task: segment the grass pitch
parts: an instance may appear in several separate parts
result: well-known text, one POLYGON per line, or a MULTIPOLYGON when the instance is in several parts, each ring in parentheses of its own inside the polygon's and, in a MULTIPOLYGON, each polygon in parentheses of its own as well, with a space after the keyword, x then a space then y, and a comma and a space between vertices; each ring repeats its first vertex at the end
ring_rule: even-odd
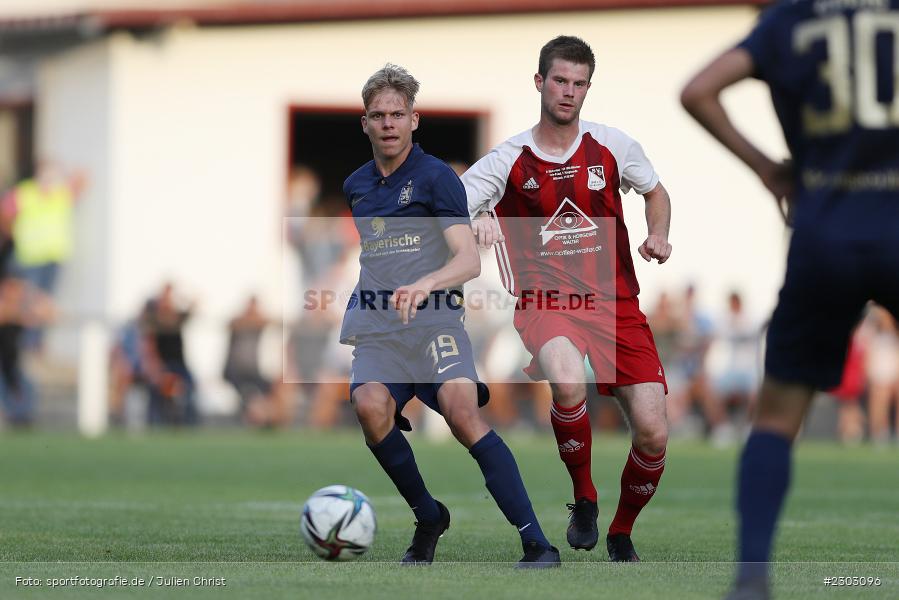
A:
MULTIPOLYGON (((117 434, 93 441, 47 433, 0 435, 0 598, 372 598, 546 598, 711 599, 721 597, 731 579, 734 538, 733 481, 736 451, 717 451, 698 443, 672 443, 660 489, 637 523, 633 537, 644 564, 609 565, 602 543, 592 552, 575 552, 564 545, 570 484, 550 436, 505 435, 518 461, 536 511, 549 538, 562 550, 563 568, 547 572, 517 572, 511 567, 521 554, 516 531, 507 524, 485 489, 477 465, 459 444, 412 439, 419 465, 432 493, 450 508, 453 525, 438 547, 437 564, 423 568, 401 568, 396 563, 411 539, 412 516, 355 431, 333 434, 299 431, 280 434, 184 432, 130 437, 117 434), (317 560, 298 537, 301 504, 312 491, 331 483, 346 483, 367 493, 377 512, 379 528, 373 549, 356 563, 330 564, 317 560), (119 582, 99 589, 101 578, 119 582), (25 585, 25 577, 37 579, 42 585, 25 585)), ((793 489, 781 523, 776 556, 776 593, 778 598, 899 598, 899 452, 803 443, 796 454, 793 489), (879 577, 880 586, 825 587, 824 577, 879 577)), ((617 502, 617 481, 630 443, 625 437, 596 436, 593 453, 594 477, 600 492, 600 528, 608 527, 617 502)))

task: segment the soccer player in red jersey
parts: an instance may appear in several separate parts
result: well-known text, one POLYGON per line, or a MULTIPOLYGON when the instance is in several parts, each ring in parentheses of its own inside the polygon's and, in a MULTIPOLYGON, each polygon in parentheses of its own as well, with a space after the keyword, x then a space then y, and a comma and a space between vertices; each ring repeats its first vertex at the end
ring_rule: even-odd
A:
POLYGON ((591 429, 586 407, 585 355, 597 375, 598 392, 615 396, 627 416, 632 432, 632 446, 622 473, 619 504, 606 539, 611 561, 631 562, 639 560, 630 538, 636 517, 654 494, 664 469, 667 432, 665 403, 666 381, 649 327, 637 301, 638 287, 624 221, 621 195, 631 189, 644 196, 648 235, 637 251, 644 260, 664 263, 669 257, 670 198, 639 144, 619 130, 578 119, 596 63, 589 45, 577 37, 559 36, 541 48, 535 86, 541 97, 541 115, 537 125, 497 146, 462 175, 478 244, 495 248, 504 286, 519 298, 514 325, 534 359, 526 371, 534 380, 549 379, 553 394, 551 419, 561 458, 572 478, 574 494, 567 537, 572 548, 590 550, 597 544, 597 493, 591 477, 591 429))

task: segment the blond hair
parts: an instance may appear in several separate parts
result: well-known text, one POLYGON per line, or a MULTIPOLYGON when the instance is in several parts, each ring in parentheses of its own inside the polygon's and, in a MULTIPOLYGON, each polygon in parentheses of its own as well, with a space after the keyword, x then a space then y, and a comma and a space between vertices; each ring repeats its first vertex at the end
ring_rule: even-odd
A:
POLYGON ((377 94, 387 89, 393 89, 404 96, 410 108, 412 107, 420 86, 419 82, 403 67, 388 63, 384 67, 372 75, 365 84, 362 90, 362 99, 366 109, 377 94))

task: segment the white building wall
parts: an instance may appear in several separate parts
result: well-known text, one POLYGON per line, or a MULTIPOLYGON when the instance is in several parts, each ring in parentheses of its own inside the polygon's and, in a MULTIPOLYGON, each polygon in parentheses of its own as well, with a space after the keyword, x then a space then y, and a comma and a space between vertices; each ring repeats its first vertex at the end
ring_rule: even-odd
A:
MULTIPOLYGON (((388 60, 407 66, 423 84, 419 102, 426 128, 428 107, 488 110, 490 116, 487 144, 491 146, 535 123, 540 105, 532 80, 538 49, 548 38, 562 32, 580 35, 593 45, 599 64, 582 116, 622 128, 643 144, 673 196, 674 210, 671 239, 676 251, 667 266, 637 265, 647 301, 660 289, 680 287, 690 279, 700 283, 707 302, 717 302, 731 286, 741 287, 762 314, 771 307, 781 275, 785 239, 772 203, 757 180, 694 125, 677 103, 678 92, 689 75, 713 55, 743 36, 755 19, 754 9, 734 8, 625 11, 360 22, 217 29, 179 29, 141 41, 116 39, 116 155, 125 196, 113 230, 114 260, 112 306, 115 312, 128 311, 150 283, 167 274, 197 286, 206 311, 225 315, 251 287, 275 291, 277 235, 287 159, 287 106, 290 102, 343 106, 359 105, 359 90, 367 77, 388 60), (159 229, 166 228, 165 243, 150 254, 147 249, 160 241, 159 229)), ((786 153, 764 86, 747 82, 726 97, 738 120, 762 146, 776 155, 786 153)), ((644 239, 642 199, 632 195, 625 203, 634 248, 644 239)))
MULTIPOLYGON (((773 305, 782 274, 785 237, 772 203, 759 183, 691 122, 678 103, 678 92, 690 74, 749 30, 757 13, 750 8, 736 7, 347 22, 208 29, 181 27, 139 39, 124 33, 51 61, 44 70, 40 100, 41 145, 92 170, 92 189, 79 212, 79 260, 67 273, 66 301, 86 311, 100 310, 115 319, 133 315, 142 300, 166 278, 181 284, 208 322, 196 324, 190 350, 202 377, 211 382, 220 371, 224 340, 221 321, 234 312, 249 291, 259 290, 269 310, 279 311, 281 260, 280 223, 287 168, 288 134, 287 106, 292 103, 358 107, 360 88, 369 75, 388 61, 406 65, 423 84, 418 106, 426 128, 428 106, 489 112, 488 147, 536 123, 540 103, 532 81, 540 45, 559 33, 579 35, 592 44, 599 64, 582 116, 622 128, 642 143, 673 197, 672 258, 665 266, 647 265, 635 255, 645 303, 651 304, 661 289, 681 290, 688 281, 698 282, 704 303, 718 309, 731 286, 741 288, 755 312, 763 316, 773 305)), ((763 86, 747 82, 726 97, 739 122, 761 146, 778 156, 785 147, 763 86)), ((645 238, 642 200, 633 194, 624 199, 633 249, 645 238)))

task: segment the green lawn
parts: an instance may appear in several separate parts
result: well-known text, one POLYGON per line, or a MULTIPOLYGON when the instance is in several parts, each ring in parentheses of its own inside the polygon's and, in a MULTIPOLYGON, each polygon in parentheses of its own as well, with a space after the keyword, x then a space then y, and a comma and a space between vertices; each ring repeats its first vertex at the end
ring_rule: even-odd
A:
MULTIPOLYGON (((504 520, 485 489, 476 463, 455 443, 435 444, 413 438, 418 462, 433 494, 449 506, 454 524, 438 546, 437 563, 429 568, 401 568, 395 564, 411 538, 412 516, 355 432, 330 434, 297 431, 283 434, 223 433, 174 433, 132 437, 115 435, 92 441, 47 433, 0 435, 0 598, 140 598, 205 596, 212 598, 473 598, 717 598, 725 591, 733 569, 733 470, 737 454, 692 443, 673 443, 660 489, 638 522, 633 538, 644 564, 610 565, 603 549, 588 553, 563 548, 570 484, 549 436, 508 436, 546 533, 562 549, 563 568, 549 572, 516 572, 510 565, 521 556, 516 533, 504 520), (379 530, 373 549, 355 564, 329 564, 317 560, 298 537, 301 503, 315 488, 341 482, 365 491, 378 512, 379 530), (144 587, 49 587, 49 578, 111 578, 144 579, 144 587), (195 587, 193 578, 225 578, 225 587, 195 587), (160 586, 155 577, 187 579, 189 586, 160 586), (41 579, 42 587, 16 585, 16 577, 41 579)), ((794 489, 781 524, 776 567, 778 598, 899 598, 899 452, 802 444, 797 456, 794 489), (826 576, 879 576, 880 587, 824 587, 826 576)), ((601 527, 609 523, 617 500, 617 480, 629 445, 625 437, 602 438, 594 443, 594 477, 600 491, 601 527)))

